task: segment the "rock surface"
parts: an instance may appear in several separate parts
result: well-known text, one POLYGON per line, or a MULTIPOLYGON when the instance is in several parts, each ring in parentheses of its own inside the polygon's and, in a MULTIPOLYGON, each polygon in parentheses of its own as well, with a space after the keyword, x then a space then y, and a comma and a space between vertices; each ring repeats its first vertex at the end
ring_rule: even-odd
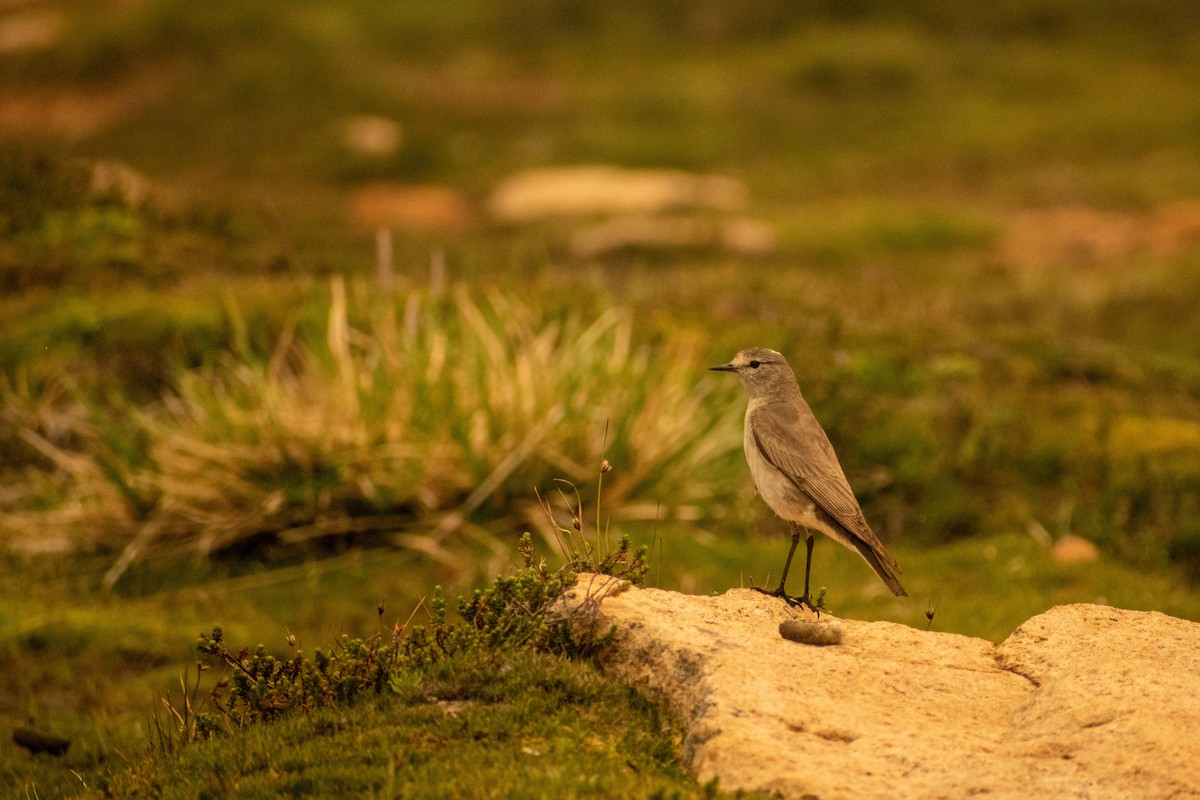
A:
POLYGON ((813 646, 782 639, 778 626, 790 617, 812 617, 750 590, 736 589, 716 597, 689 596, 655 589, 626 589, 607 576, 583 575, 564 601, 581 624, 618 625, 617 642, 603 655, 603 666, 679 714, 685 725, 684 758, 702 782, 717 777, 722 788, 770 791, 787 798, 962 797, 1200 798, 1200 697, 1200 625, 1159 614, 1083 604, 1056 607, 1026 622, 1001 645, 961 635, 923 631, 894 623, 836 620, 844 628, 841 645, 813 646))
POLYGON ((559 217, 622 214, 653 214, 680 208, 708 208, 728 211, 742 208, 747 202, 747 190, 738 180, 720 175, 705 175, 666 169, 627 169, 606 165, 583 165, 527 170, 508 177, 496 186, 488 202, 488 210, 497 221, 520 222, 559 217))
POLYGON ((349 215, 352 221, 361 228, 372 230, 382 227, 411 231, 444 232, 459 230, 468 224, 471 214, 467 201, 456 191, 450 187, 434 185, 411 185, 381 182, 360 186, 351 193, 349 200, 349 215))
POLYGON ((689 215, 666 215, 661 216, 624 216, 606 220, 581 228, 571 235, 569 245, 572 252, 578 257, 593 258, 624 250, 717 247, 748 256, 767 255, 776 249, 775 233, 767 224, 749 217, 724 218, 689 215))

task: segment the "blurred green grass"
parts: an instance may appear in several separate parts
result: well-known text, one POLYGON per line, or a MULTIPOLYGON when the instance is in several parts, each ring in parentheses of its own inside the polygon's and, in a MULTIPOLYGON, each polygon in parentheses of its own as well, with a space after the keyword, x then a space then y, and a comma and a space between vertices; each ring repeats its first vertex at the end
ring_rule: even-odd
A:
POLYGON ((221 4, 197 11, 176 0, 153 0, 116 9, 75 9, 69 36, 56 49, 0 63, 0 77, 15 86, 117 82, 151 68, 165 75, 167 95, 127 121, 85 137, 83 152, 118 153, 154 175, 245 191, 268 191, 289 221, 307 219, 334 198, 312 192, 313 184, 361 172, 336 145, 337 120, 349 113, 390 113, 404 125, 409 146, 396 161, 377 164, 378 175, 414 181, 448 180, 474 193, 519 165, 597 160, 734 171, 774 203, 863 192, 906 199, 968 193, 978 201, 1146 203, 1198 192, 1193 162, 1197 135, 1189 109, 1200 67, 1186 1, 1106 2, 1101 10, 1065 0, 1047 4, 1008 2, 969 11, 944 2, 862 4, 774 3, 754 12, 713 4, 619 3, 587 10, 572 2, 494 4, 467 1, 446 12, 426 3, 397 8, 361 2, 221 4))

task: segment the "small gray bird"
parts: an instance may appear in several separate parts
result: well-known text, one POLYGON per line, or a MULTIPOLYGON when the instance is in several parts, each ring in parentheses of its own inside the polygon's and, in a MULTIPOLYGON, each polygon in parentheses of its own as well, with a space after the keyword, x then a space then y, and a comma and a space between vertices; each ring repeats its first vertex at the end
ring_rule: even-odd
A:
POLYGON ((809 583, 814 530, 818 530, 860 554, 895 595, 908 596, 897 576, 902 572, 898 564, 869 527, 827 437, 803 397, 793 370, 782 354, 766 348, 748 348, 738 353, 730 363, 710 369, 737 373, 749 399, 745 417, 744 450, 758 494, 777 515, 788 522, 792 532, 792 541, 779 587, 770 594, 810 606, 809 583), (796 600, 785 593, 785 582, 802 530, 807 534, 804 595, 796 600))

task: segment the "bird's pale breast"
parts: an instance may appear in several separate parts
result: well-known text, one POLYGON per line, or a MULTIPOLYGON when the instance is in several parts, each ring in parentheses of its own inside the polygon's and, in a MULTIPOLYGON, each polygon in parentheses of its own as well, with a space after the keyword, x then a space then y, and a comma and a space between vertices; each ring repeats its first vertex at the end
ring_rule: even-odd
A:
POLYGON ((747 410, 744 428, 744 449, 753 481, 760 496, 779 517, 812 529, 825 530, 827 526, 815 516, 813 501, 806 494, 798 489, 794 481, 766 460, 760 451, 753 432, 751 414, 755 404, 751 403, 747 410))

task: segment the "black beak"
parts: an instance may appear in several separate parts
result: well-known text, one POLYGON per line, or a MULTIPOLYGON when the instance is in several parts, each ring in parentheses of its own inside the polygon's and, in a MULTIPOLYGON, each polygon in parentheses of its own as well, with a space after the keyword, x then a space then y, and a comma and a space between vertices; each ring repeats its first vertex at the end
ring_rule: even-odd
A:
POLYGON ((731 363, 721 365, 708 368, 713 371, 717 371, 736 372, 738 371, 736 367, 731 363))

